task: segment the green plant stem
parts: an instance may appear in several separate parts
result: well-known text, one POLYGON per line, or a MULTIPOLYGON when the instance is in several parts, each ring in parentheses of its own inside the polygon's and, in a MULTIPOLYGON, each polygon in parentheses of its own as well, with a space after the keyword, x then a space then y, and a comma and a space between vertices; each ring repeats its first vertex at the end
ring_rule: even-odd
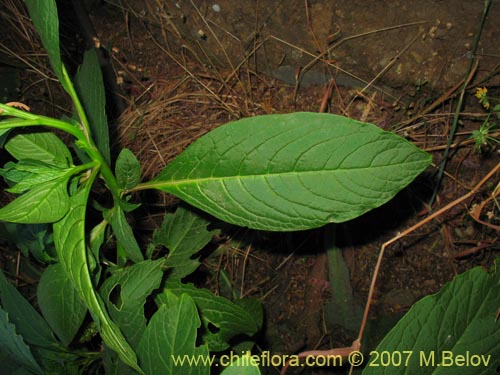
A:
POLYGON ((111 192, 116 202, 120 199, 122 192, 111 169, 99 151, 92 139, 87 137, 91 134, 65 121, 43 116, 31 114, 31 113, 19 110, 10 106, 0 104, 0 109, 4 115, 19 117, 0 121, 0 130, 32 126, 46 126, 61 130, 72 135, 77 139, 77 143, 83 148, 91 159, 98 163, 102 176, 111 192))
POLYGON ((46 126, 61 130, 68 133, 72 135, 78 139, 84 139, 84 133, 79 129, 68 123, 63 121, 42 116, 38 116, 34 119, 19 119, 5 120, 0 123, 0 130, 32 126, 46 126))
POLYGON ((120 188, 112 171, 110 167, 107 163, 102 155, 97 148, 93 142, 89 143, 85 142, 86 143, 82 145, 90 158, 95 161, 99 164, 100 168, 101 175, 107 185, 113 196, 115 203, 119 201, 122 193, 122 189, 120 188))
POLYGON ((68 84, 67 85, 68 94, 69 94, 72 100, 81 123, 83 132, 85 135, 86 140, 89 145, 94 143, 92 139, 91 133, 91 129, 88 121, 87 116, 76 91, 68 74, 64 65, 62 65, 62 73, 68 84))

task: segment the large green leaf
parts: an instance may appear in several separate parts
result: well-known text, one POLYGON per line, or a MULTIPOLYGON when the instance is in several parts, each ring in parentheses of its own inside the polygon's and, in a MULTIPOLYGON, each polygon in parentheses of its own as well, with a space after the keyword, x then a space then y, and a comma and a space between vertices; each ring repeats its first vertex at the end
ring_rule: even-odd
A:
POLYGON ((153 237, 153 245, 163 245, 169 249, 169 253, 166 264, 168 267, 173 269, 169 274, 169 280, 179 279, 190 274, 196 270, 200 263, 193 255, 200 251, 204 246, 208 244, 213 237, 217 232, 216 230, 208 231, 207 228, 210 222, 194 212, 181 206, 176 209, 175 214, 169 214, 165 215, 164 220, 159 230, 155 230, 153 237))
POLYGON ((172 162, 153 180, 143 186, 169 192, 197 207, 227 222, 256 229, 284 231, 306 229, 321 226, 330 222, 343 222, 354 218, 386 202, 407 185, 431 163, 431 156, 397 135, 382 130, 376 126, 359 122, 340 116, 315 113, 294 113, 285 115, 272 115, 249 118, 226 124, 205 135, 195 142, 172 162))
POLYGON ((0 299, 3 309, 9 314, 10 320, 16 326, 16 330, 28 344, 44 347, 54 347, 58 345, 56 340, 52 332, 47 324, 38 313, 31 305, 7 280, 0 269, 0 299))
MULTIPOLYGON (((30 370, 30 373, 43 374, 42 370, 31 353, 30 348, 26 345, 21 336, 17 334, 15 325, 10 322, 7 313, 0 307, 0 355, 5 354, 8 360, 16 362, 17 367, 21 366, 30 370)), ((2 360, 2 369, 5 370, 4 364, 2 360)), ((10 373, 9 371, 4 373, 10 373)))
POLYGON ((67 190, 68 177, 63 177, 40 185, 34 188, 17 198, 6 206, 0 209, 0 220, 10 222, 31 224, 42 223, 50 223, 58 221, 65 215, 69 208, 69 198, 67 190))
POLYGON ((69 345, 75 336, 83 322, 87 309, 80 295, 69 278, 68 275, 60 264, 54 264, 46 268, 39 282, 37 290, 37 298, 40 309, 49 325, 65 346, 69 345))
POLYGON ((428 296, 417 302, 380 343, 375 351, 379 353, 388 353, 394 357, 394 353, 398 353, 404 365, 398 365, 399 359, 395 362, 385 357, 382 364, 382 356, 370 356, 370 362, 362 374, 493 374, 500 367, 500 323, 498 319, 498 313, 500 306, 500 258, 495 261, 495 268, 489 275, 482 267, 477 267, 459 276, 455 280, 448 284, 436 295, 428 296))
POLYGON ((133 265, 129 267, 115 270, 111 276, 107 278, 100 289, 100 293, 103 297, 109 312, 114 321, 118 324, 128 341, 135 350, 143 333, 146 328, 146 320, 144 308, 147 298, 153 291, 159 287, 162 280, 163 272, 161 268, 164 262, 164 258, 156 261, 147 260, 133 265))
POLYGON ((157 312, 153 315, 139 344, 138 354, 141 361, 141 365, 147 374, 158 374, 167 375, 172 374, 195 375, 210 375, 210 365, 202 362, 210 359, 207 345, 196 346, 197 331, 200 326, 200 321, 195 304, 189 296, 184 294, 178 298, 170 293, 169 304, 162 304, 157 312), (177 361, 185 360, 183 363, 177 361))
POLYGON ((8 140, 5 145, 5 149, 18 160, 30 159, 64 168, 72 164, 72 160, 71 153, 65 144, 55 134, 48 132, 43 132, 41 133, 34 133, 18 134, 8 140))
POLYGON ((95 48, 85 52, 83 62, 78 71, 75 78, 75 87, 86 113, 89 122, 93 137, 99 150, 108 164, 110 163, 110 154, 109 135, 107 119, 105 111, 105 93, 102 73, 95 48))
POLYGON ((63 73, 64 69, 60 54, 59 33, 59 22, 57 8, 55 0, 46 0, 42 1, 36 0, 25 0, 29 13, 35 27, 39 33, 43 44, 48 54, 50 62, 55 73, 64 88, 69 92, 67 77, 68 76, 63 73))
POLYGON ((217 296, 205 289, 199 289, 190 284, 183 284, 177 281, 167 281, 165 286, 164 293, 157 296, 158 303, 168 303, 167 298, 168 294, 174 294, 179 297, 185 294, 189 295, 193 299, 197 306, 205 328, 202 339, 207 343, 211 351, 221 351, 227 349, 230 345, 230 339, 237 335, 245 334, 251 336, 257 332, 260 328, 262 323, 262 308, 260 304, 254 303, 250 300, 236 304, 223 297, 217 296), (216 327, 215 333, 210 327, 216 327))
POLYGON ((67 215, 54 225, 54 240, 60 263, 87 306, 94 320, 97 324, 102 338, 109 347, 118 353, 122 361, 142 374, 142 370, 137 366, 137 356, 125 339, 119 328, 110 318, 102 300, 94 288, 89 268, 87 257, 85 224, 86 210, 88 197, 91 187, 90 183, 78 191, 71 199, 71 207, 67 215))

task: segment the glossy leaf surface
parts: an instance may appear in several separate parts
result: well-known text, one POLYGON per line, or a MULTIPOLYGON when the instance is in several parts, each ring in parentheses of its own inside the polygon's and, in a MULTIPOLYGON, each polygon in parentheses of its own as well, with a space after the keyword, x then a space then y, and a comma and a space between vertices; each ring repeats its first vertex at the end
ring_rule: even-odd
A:
POLYGON ((9 222, 33 224, 40 223, 50 223, 58 221, 65 215, 69 208, 69 197, 67 191, 67 178, 62 178, 37 186, 14 200, 6 206, 0 209, 0 220, 9 222))
POLYGON ((18 134, 8 140, 5 145, 5 149, 18 160, 22 160, 29 159, 61 167, 68 167, 72 161, 71 153, 65 144, 55 134, 47 132, 43 132, 41 133, 36 133, 18 134))

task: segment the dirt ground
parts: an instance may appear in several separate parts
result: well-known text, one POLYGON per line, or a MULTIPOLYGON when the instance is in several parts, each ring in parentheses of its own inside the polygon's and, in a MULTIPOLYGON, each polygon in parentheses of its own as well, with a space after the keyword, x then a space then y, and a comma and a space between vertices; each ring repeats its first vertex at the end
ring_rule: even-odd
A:
MULTIPOLYGON (((471 50, 475 34, 479 30, 482 2, 466 5, 463 1, 437 2, 428 0, 422 6, 434 7, 434 18, 442 21, 430 35, 433 24, 426 27, 408 56, 404 54, 400 39, 389 31, 377 34, 378 42, 361 38, 349 42, 366 53, 347 58, 347 50, 339 49, 334 61, 346 69, 365 66, 351 74, 369 83, 394 55, 378 51, 371 57, 368 46, 383 42, 387 51, 399 51, 405 79, 392 75, 377 80, 377 87, 360 87, 360 81, 330 80, 328 63, 319 63, 316 70, 323 78, 318 82, 311 74, 300 84, 292 80, 256 71, 251 58, 236 69, 205 64, 190 45, 167 44, 173 32, 168 21, 160 28, 132 9, 107 2, 94 4, 90 17, 93 31, 107 51, 106 55, 120 99, 112 109, 117 116, 113 124, 114 151, 126 146, 135 152, 143 166, 144 179, 151 178, 192 141, 218 125, 243 117, 261 114, 324 110, 375 124, 398 133, 434 155, 434 165, 389 203, 351 222, 337 225, 337 241, 349 272, 354 301, 364 308, 374 267, 381 244, 425 217, 429 209, 427 205, 434 191, 437 168, 443 157, 460 91, 461 80, 466 79, 468 59, 456 60, 455 56, 464 56, 471 50), (453 27, 446 27, 453 6, 451 2, 474 15, 467 19, 452 20, 453 27), (412 79, 425 69, 441 72, 438 80, 425 82, 412 79), (440 53, 425 60, 429 39, 440 53), (453 58, 458 69, 448 69, 453 58)), ((294 233, 270 233, 227 227, 213 245, 216 251, 205 255, 203 265, 203 285, 223 295, 234 294, 258 298, 265 305, 266 327, 258 343, 260 349, 289 354, 309 349, 350 345, 358 332, 333 324, 328 309, 335 285, 329 281, 323 229, 294 233), (231 282, 221 282, 221 273, 231 282)), ((470 214, 471 207, 488 199, 498 182, 498 176, 486 184, 474 197, 450 210, 390 247, 384 257, 371 312, 367 345, 373 345, 418 299, 436 292, 455 276, 477 265, 489 267, 498 255, 497 231, 474 220, 470 214)), ((488 87, 490 98, 500 98, 499 51, 497 17, 490 16, 482 40, 479 65, 467 88, 458 131, 454 143, 462 142, 453 148, 433 211, 466 193, 500 161, 495 142, 478 153, 469 139, 472 131, 479 128, 487 113, 474 96, 476 86, 488 87)), ((68 103, 52 84, 40 80, 38 74, 22 69, 19 87, 22 99, 36 111, 53 114, 67 111, 68 103)), ((135 218, 135 233, 145 240, 159 223, 163 214, 177 203, 174 198, 157 194, 137 196, 146 203, 135 218)), ((379 19, 399 19, 395 7, 388 10, 373 1, 363 3, 371 13, 360 13, 343 32, 380 27, 379 19)), ((86 32, 70 33, 65 45, 67 56, 77 56, 86 42, 86 32)), ((498 210, 491 202, 483 208, 482 220, 499 225, 498 210)), ((406 9, 402 1, 400 9, 406 17, 401 23, 417 19, 422 9, 406 9)), ((63 30, 72 30, 70 17, 63 24, 63 30)), ((10 41, 11 48, 25 48, 23 43, 10 41)), ((331 373, 309 369, 302 373, 314 374, 331 373)), ((351 1, 352 11, 361 6, 358 1, 351 1)), ((499 4, 494 4, 490 12, 500 13, 499 4)), ((315 51, 313 40, 309 50, 315 51)))

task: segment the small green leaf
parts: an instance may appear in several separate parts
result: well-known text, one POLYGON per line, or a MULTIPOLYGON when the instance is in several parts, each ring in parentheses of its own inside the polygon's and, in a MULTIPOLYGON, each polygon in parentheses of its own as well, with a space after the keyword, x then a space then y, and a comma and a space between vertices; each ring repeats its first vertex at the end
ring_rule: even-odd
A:
POLYGON ((29 348, 24 342, 22 337, 16 333, 16 328, 14 324, 10 323, 7 313, 0 307, 0 353, 7 355, 9 360, 12 360, 16 362, 18 366, 24 367, 37 374, 43 374, 42 370, 34 358, 29 348))
POLYGON ((375 126, 340 116, 317 113, 294 113, 285 115, 271 115, 248 118, 223 125, 197 140, 164 169, 154 180, 144 184, 143 188, 154 188, 171 193, 193 205, 227 222, 256 229, 279 231, 301 230, 322 226, 331 222, 343 222, 357 217, 368 211, 385 203, 406 186, 431 163, 431 156, 404 139, 375 126))
POLYGON ((190 284, 183 284, 177 281, 167 281, 165 286, 164 293, 157 296, 158 303, 167 303, 166 296, 169 294, 173 294, 179 297, 185 294, 189 295, 193 299, 197 306, 205 328, 202 341, 207 343, 211 351, 221 351, 227 349, 230 345, 229 340, 237 335, 244 334, 251 336, 255 334, 260 328, 262 324, 262 308, 259 304, 247 302, 234 303, 223 297, 217 296, 205 289, 199 289, 190 284), (218 328, 214 334, 209 328, 209 323, 218 328))
POLYGON ((124 148, 121 151, 117 159, 116 164, 115 171, 117 182, 120 187, 124 189, 129 189, 134 187, 140 182, 141 176, 141 167, 139 162, 133 153, 128 149, 124 148))
POLYGON ((193 211, 180 206, 176 210, 175 214, 169 214, 165 215, 164 220, 159 230, 155 230, 153 237, 153 245, 163 245, 169 249, 169 254, 166 265, 174 269, 169 274, 169 280, 179 279, 190 274, 196 270, 200 263, 197 258, 193 259, 193 255, 200 251, 204 246, 208 244, 217 232, 216 230, 208 231, 207 228, 210 222, 197 214, 193 211))
POLYGON ((112 318, 120 327, 131 346, 136 349, 140 339, 146 328, 146 319, 144 309, 147 297, 156 289, 160 286, 163 274, 162 267, 165 260, 161 259, 156 261, 144 261, 133 265, 129 267, 115 270, 111 276, 104 282, 100 290, 112 318))
POLYGON ((206 375, 210 374, 210 364, 201 362, 210 360, 208 349, 206 345, 196 346, 197 329, 201 326, 195 303, 188 295, 184 294, 178 298, 171 296, 169 305, 161 305, 150 321, 139 344, 138 353, 142 365, 147 374, 165 374, 206 375), (194 359, 200 361, 195 364, 187 362, 194 359), (173 362, 184 359, 185 363, 173 362))
POLYGON ((18 160, 28 159, 46 163, 64 168, 70 166, 72 163, 71 153, 67 147, 55 134, 48 132, 41 133, 34 133, 18 134, 8 140, 4 148, 14 157, 18 160))
POLYGON ((242 356, 237 357, 232 363, 221 372, 221 375, 261 375, 258 363, 252 358, 250 353, 242 356))
POLYGON ((68 346, 74 338, 84 320, 87 309, 80 296, 67 274, 60 264, 54 264, 46 268, 39 282, 37 290, 37 297, 40 308, 47 322, 65 346, 68 346))
POLYGON ((16 329, 28 344, 45 347, 53 347, 58 344, 54 337, 52 332, 47 324, 31 305, 7 280, 0 269, 0 298, 2 307, 9 315, 12 322, 16 327, 16 329))
POLYGON ((140 373, 143 373, 137 364, 137 356, 125 339, 119 328, 110 318, 103 302, 94 287, 89 269, 86 245, 86 238, 85 223, 87 202, 91 187, 90 182, 85 187, 80 189, 71 199, 70 209, 66 216, 54 225, 54 240, 60 263, 84 301, 98 327, 102 338, 107 346, 118 353, 122 361, 140 373))
POLYGON ((42 223, 50 223, 58 221, 65 215, 69 208, 69 198, 67 190, 68 177, 57 179, 38 186, 17 198, 6 206, 0 209, 0 220, 10 222, 31 224, 42 223))
POLYGON ((379 353, 405 353, 403 359, 406 366, 395 366, 396 363, 389 361, 382 366, 375 367, 373 363, 375 358, 371 356, 370 364, 364 369, 363 374, 408 374, 410 369, 416 374, 492 374, 500 365, 500 330, 498 318, 500 295, 500 259, 496 259, 494 271, 488 273, 481 267, 474 268, 457 277, 436 295, 428 296, 417 302, 380 343, 375 351, 379 353), (469 358, 469 365, 465 365, 465 358, 469 358))
POLYGON ((106 100, 105 99, 105 92, 101 68, 97 56, 96 50, 92 49, 85 52, 83 62, 78 71, 75 78, 75 87, 84 108, 89 121, 93 137, 99 150, 108 164, 110 163, 110 154, 109 135, 107 119, 105 111, 106 100))
POLYGON ((131 227, 128 223, 124 212, 120 206, 116 205, 111 211, 104 215, 105 219, 111 224, 114 233, 120 245, 122 245, 124 249, 127 256, 134 262, 139 262, 145 259, 144 258, 140 248, 136 240, 131 227))

